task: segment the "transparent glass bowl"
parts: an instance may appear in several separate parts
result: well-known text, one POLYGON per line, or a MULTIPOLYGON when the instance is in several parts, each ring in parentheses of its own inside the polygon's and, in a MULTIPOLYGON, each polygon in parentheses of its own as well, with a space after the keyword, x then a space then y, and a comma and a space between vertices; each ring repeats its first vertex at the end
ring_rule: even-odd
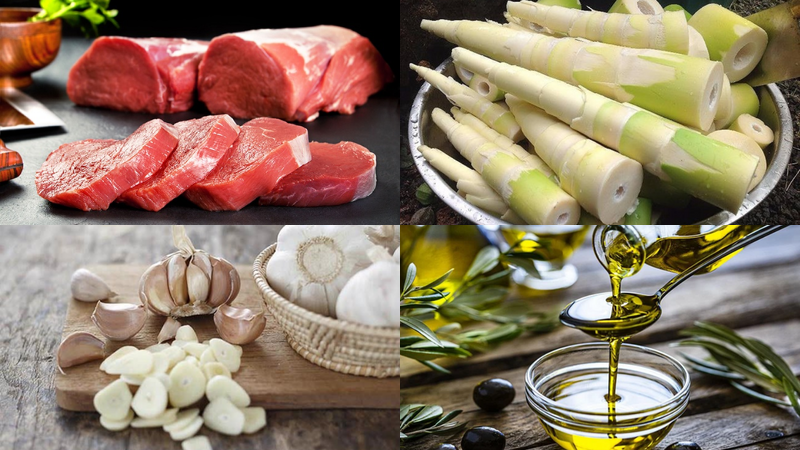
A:
POLYGON ((572 345, 551 352, 541 357, 530 366, 525 377, 527 403, 537 416, 545 430, 561 447, 571 450, 642 450, 654 448, 669 432, 686 407, 689 399, 690 382, 689 373, 679 361, 659 351, 631 344, 623 344, 620 354, 618 388, 617 393, 622 399, 611 409, 602 396, 607 390, 609 345, 601 342, 572 345))

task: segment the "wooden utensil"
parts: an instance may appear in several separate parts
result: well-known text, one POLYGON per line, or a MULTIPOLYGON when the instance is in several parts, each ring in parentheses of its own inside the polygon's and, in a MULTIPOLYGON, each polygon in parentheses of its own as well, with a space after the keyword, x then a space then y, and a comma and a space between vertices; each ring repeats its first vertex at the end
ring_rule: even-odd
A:
POLYGON ((756 67, 743 81, 753 86, 760 86, 790 79, 800 77, 800 28, 797 23, 800 16, 800 0, 790 0, 783 3, 748 16, 746 18, 765 30, 768 36, 768 43, 764 54, 756 67))
POLYGON ((7 148, 1 139, 0 142, 0 182, 4 182, 10 180, 19 176, 23 169, 23 162, 20 154, 17 152, 7 148))

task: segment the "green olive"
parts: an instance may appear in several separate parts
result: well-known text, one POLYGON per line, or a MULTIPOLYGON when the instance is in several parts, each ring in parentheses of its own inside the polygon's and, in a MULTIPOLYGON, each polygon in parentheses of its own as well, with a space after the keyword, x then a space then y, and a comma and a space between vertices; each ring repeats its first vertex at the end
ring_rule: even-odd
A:
POLYGON ((486 426, 480 426, 469 429, 462 438, 461 443, 462 450, 502 450, 505 448, 506 440, 504 435, 498 430, 494 428, 486 426))
POLYGON ((515 389, 512 383, 507 380, 500 378, 492 378, 483 381, 476 386, 473 391, 473 399, 476 405, 482 409, 491 412, 500 411, 511 403, 515 397, 515 389))

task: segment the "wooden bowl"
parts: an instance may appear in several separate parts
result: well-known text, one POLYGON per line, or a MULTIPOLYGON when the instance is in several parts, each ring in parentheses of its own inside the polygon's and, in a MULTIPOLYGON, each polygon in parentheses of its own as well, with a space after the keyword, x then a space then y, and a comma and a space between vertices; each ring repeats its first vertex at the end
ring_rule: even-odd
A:
POLYGON ((60 47, 61 39, 61 19, 42 22, 27 22, 28 18, 40 12, 40 8, 2 7, 0 11, 0 87, 23 87, 32 83, 31 73, 48 65, 54 60, 60 47))

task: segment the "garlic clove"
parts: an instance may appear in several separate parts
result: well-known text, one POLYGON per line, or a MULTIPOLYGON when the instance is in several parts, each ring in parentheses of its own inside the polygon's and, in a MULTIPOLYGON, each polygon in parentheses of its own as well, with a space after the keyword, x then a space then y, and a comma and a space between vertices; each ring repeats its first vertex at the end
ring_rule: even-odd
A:
POLYGON ((184 341, 197 343, 198 339, 196 333, 192 327, 188 325, 183 325, 176 331, 175 339, 180 341, 184 341))
POLYGON ((108 299, 117 296, 99 276, 84 268, 80 268, 72 274, 70 285, 73 298, 80 301, 89 302, 95 302, 108 299))
POLYGON ((202 369, 207 379, 209 380, 215 376, 223 376, 229 378, 233 378, 230 370, 221 363, 217 362, 210 362, 202 365, 202 369))
POLYGON ((162 327, 157 338, 159 344, 164 342, 175 338, 178 330, 182 325, 175 319, 171 317, 168 317, 162 327))
POLYGON ((172 299, 169 289, 167 274, 167 266, 163 263, 158 263, 151 266, 147 270, 141 277, 139 287, 139 295, 142 302, 151 312, 160 315, 169 316, 171 312, 175 307, 175 303, 172 299))
POLYGON ((228 305, 221 305, 214 314, 214 321, 217 330, 221 338, 230 343, 240 345, 250 343, 254 341, 262 334, 266 324, 265 312, 263 310, 257 313, 250 309, 235 307, 228 305))
POLYGON ((223 397, 231 401, 237 408, 244 408, 250 405, 250 398, 246 391, 236 381, 222 375, 217 375, 210 379, 206 386, 206 396, 210 402, 223 397))
POLYGON ((183 441, 181 445, 182 450, 213 450, 210 441, 207 436, 199 435, 183 441))
POLYGON ((239 435, 243 432, 245 418, 244 413, 229 400, 225 397, 220 397, 210 402, 203 411, 203 416, 204 424, 213 431, 228 435, 239 435))
POLYGON ((170 436, 173 440, 178 441, 183 441, 195 435, 200 429, 204 423, 203 417, 199 416, 193 419, 188 425, 182 428, 170 432, 170 436))
POLYGON ((254 433, 266 426, 267 422, 266 412, 263 407, 248 407, 242 409, 245 417, 245 421, 243 429, 243 433, 248 434, 254 433))
POLYGON ((190 409, 186 409, 178 412, 176 419, 172 422, 168 424, 163 425, 163 431, 170 432, 181 429, 189 425, 195 418, 199 416, 200 408, 192 408, 190 409))
POLYGON ((92 314, 91 319, 103 335, 112 340, 119 341, 127 340, 137 334, 143 327, 147 318, 147 312, 142 304, 97 302, 94 312, 92 314))
POLYGON ((121 420, 113 420, 109 419, 105 416, 101 415, 100 420, 101 425, 106 429, 110 431, 122 431, 130 426, 134 418, 134 414, 132 410, 129 410, 127 415, 121 420))
POLYGON ((74 332, 69 335, 62 341, 57 350, 56 357, 57 366, 62 375, 64 372, 62 369, 82 364, 87 362, 104 358, 105 354, 105 342, 91 334, 86 332, 74 332))
POLYGON ((116 421, 121 421, 127 417, 131 408, 131 403, 133 397, 127 384, 119 378, 99 391, 93 398, 93 404, 96 411, 109 420, 116 421))
POLYGON ((121 357, 117 360, 109 364, 106 369, 106 373, 114 375, 144 375, 152 371, 154 354, 146 350, 137 350, 121 357))
POLYGON ((125 346, 121 347, 104 360, 100 365, 99 369, 105 372, 109 364, 130 353, 133 353, 139 349, 134 346, 125 346))
POLYGON ((188 289, 186 280, 187 260, 180 254, 176 254, 167 261, 167 274, 169 290, 173 301, 176 306, 181 306, 187 304, 189 300, 188 293, 188 289))
POLYGON ((189 300, 191 304, 196 305, 205 302, 208 297, 210 286, 210 282, 211 278, 204 271, 204 269, 198 266, 195 259, 193 258, 192 262, 188 265, 186 275, 187 284, 188 288, 189 300))
POLYGON ((189 361, 185 360, 180 362, 174 367, 170 373, 170 378, 169 401, 172 406, 180 408, 191 405, 201 399, 205 392, 206 379, 201 369, 189 361))
POLYGON ((214 352, 214 355, 217 361, 221 363, 232 373, 237 372, 240 366, 241 360, 241 354, 235 346, 219 338, 214 338, 209 341, 209 343, 214 352))
POLYGON ((159 416, 165 412, 167 408, 167 390, 160 380, 153 377, 148 377, 142 382, 132 400, 131 407, 138 416, 145 419, 152 419, 159 416))
POLYGON ((171 408, 166 410, 158 416, 151 418, 138 417, 133 420, 130 427, 137 428, 146 428, 161 427, 173 423, 177 418, 178 408, 171 408))
POLYGON ((207 302, 213 309, 224 304, 229 304, 235 299, 239 292, 240 288, 240 278, 237 270, 227 261, 221 258, 212 258, 212 274, 210 290, 207 302))
POLYGON ((212 265, 211 260, 209 255, 203 251, 196 251, 192 257, 191 263, 199 268, 210 282, 212 275, 212 265))

